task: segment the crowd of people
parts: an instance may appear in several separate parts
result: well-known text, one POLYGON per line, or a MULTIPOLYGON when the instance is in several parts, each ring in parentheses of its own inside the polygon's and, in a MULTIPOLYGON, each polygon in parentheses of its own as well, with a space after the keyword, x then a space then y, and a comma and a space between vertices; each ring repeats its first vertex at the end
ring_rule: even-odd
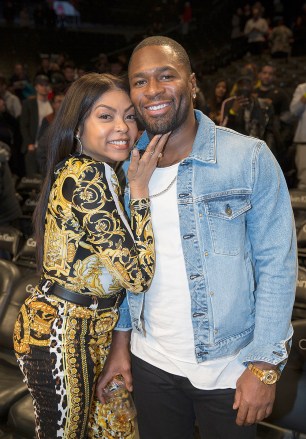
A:
MULTIPOLYGON (((273 59, 253 57, 252 61, 246 60, 238 70, 235 77, 218 78, 210 88, 204 86, 200 74, 194 105, 211 118, 217 125, 229 127, 241 133, 263 139, 271 149, 284 171, 294 172, 297 178, 290 181, 290 185, 296 185, 301 188, 306 188, 304 151, 305 133, 305 106, 303 93, 299 98, 303 85, 299 86, 295 93, 278 84, 279 64, 273 59), (296 160, 292 159, 296 148, 296 160)), ((16 181, 24 176, 31 177, 39 175, 44 176, 46 171, 47 149, 47 130, 60 106, 66 92, 74 81, 88 72, 109 73, 119 76, 126 74, 127 64, 127 55, 123 53, 115 57, 109 57, 103 53, 98 55, 91 66, 78 65, 64 52, 55 57, 44 54, 32 80, 22 63, 16 63, 10 78, 0 74, 0 141, 7 145, 10 151, 9 166, 16 181)))

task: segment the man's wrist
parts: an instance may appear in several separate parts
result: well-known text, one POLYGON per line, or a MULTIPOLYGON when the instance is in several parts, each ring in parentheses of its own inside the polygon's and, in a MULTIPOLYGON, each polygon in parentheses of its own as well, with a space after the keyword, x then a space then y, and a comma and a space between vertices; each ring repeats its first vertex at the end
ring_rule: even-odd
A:
POLYGON ((271 385, 276 383, 279 379, 281 374, 277 366, 264 362, 260 362, 252 363, 254 362, 249 362, 247 367, 250 372, 263 383, 267 385, 271 385))
POLYGON ((278 366, 273 364, 261 361, 252 361, 251 363, 258 368, 262 370, 272 369, 274 370, 278 370, 278 366))

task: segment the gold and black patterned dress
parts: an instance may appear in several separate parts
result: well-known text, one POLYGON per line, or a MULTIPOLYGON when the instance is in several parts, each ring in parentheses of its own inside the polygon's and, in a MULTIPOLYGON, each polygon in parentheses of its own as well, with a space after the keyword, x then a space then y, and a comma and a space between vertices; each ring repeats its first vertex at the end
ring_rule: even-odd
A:
MULTIPOLYGON (((56 168, 56 179, 51 189, 46 217, 43 270, 43 276, 76 293, 106 297, 117 295, 124 287, 138 294, 148 289, 154 272, 154 240, 148 199, 132 200, 131 205, 131 223, 127 221, 120 199, 120 189, 116 175, 110 166, 85 156, 72 156, 56 168)), ((54 295, 46 295, 37 287, 34 293, 24 303, 17 318, 14 334, 14 346, 19 364, 33 398, 36 421, 36 434, 39 439, 72 438, 80 439, 85 438, 134 438, 134 422, 117 425, 113 420, 112 414, 107 405, 101 405, 94 396, 94 387, 96 379, 102 369, 109 350, 113 329, 118 319, 118 311, 115 307, 105 310, 86 308, 61 299, 54 295)))

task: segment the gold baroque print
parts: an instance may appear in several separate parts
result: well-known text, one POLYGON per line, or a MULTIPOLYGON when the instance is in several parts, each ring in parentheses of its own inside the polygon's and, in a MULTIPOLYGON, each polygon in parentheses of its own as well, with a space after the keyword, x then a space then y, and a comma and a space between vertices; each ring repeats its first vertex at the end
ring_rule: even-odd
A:
POLYGON ((50 333, 51 327, 57 315, 57 308, 37 299, 33 295, 21 308, 15 324, 13 337, 14 343, 14 350, 19 354, 25 354, 30 352, 30 345, 39 346, 48 346, 49 344, 50 333))
MULTIPOLYGON (((54 280, 64 287, 83 294, 95 294, 100 297, 116 294, 124 287, 134 292, 141 292, 147 289, 151 281, 155 265, 154 242, 149 203, 147 199, 133 200, 131 211, 131 226, 134 236, 134 241, 126 228, 118 212, 105 172, 106 164, 94 161, 85 157, 71 157, 58 169, 55 182, 51 191, 46 219, 44 274, 49 280, 54 280)), ((112 169, 111 177, 114 193, 120 196, 120 188, 116 175, 112 169)))

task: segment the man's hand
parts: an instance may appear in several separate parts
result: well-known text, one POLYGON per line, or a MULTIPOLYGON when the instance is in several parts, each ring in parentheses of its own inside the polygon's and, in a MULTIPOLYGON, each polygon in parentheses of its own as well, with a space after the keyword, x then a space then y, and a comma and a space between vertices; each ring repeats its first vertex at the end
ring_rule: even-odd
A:
POLYGON ((232 108, 232 110, 236 113, 238 113, 241 107, 242 108, 243 108, 249 105, 250 101, 249 98, 241 95, 242 96, 237 96, 233 103, 232 108))
POLYGON ((129 391, 133 391, 132 382, 130 354, 130 337, 131 331, 113 331, 113 337, 110 351, 102 371, 97 381, 96 392, 98 399, 103 403, 105 403, 104 399, 102 395, 103 390, 108 383, 116 375, 120 374, 123 376, 126 386, 129 391))
POLYGON ((259 422, 271 414, 275 397, 276 384, 269 385, 263 383, 247 368, 240 377, 237 382, 235 398, 233 409, 238 411, 236 419, 237 426, 248 426, 259 422))

